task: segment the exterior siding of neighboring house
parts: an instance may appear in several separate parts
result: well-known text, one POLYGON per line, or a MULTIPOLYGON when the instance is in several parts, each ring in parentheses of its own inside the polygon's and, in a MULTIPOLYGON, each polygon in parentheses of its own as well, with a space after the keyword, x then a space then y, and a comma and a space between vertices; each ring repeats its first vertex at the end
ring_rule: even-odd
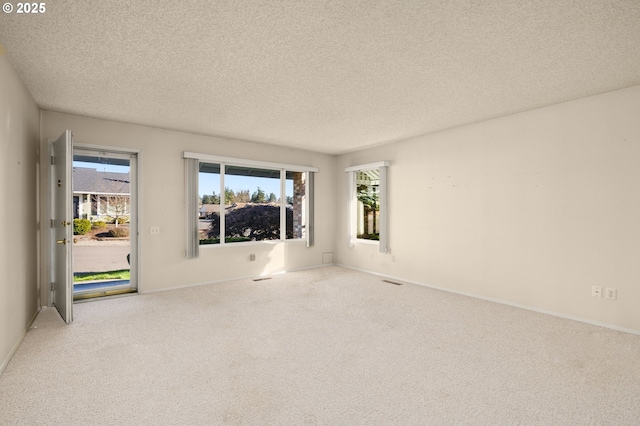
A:
POLYGON ((94 220, 103 219, 107 217, 113 218, 117 217, 128 216, 130 212, 130 178, 128 173, 102 172, 92 168, 73 167, 73 194, 74 218, 85 218, 94 220))

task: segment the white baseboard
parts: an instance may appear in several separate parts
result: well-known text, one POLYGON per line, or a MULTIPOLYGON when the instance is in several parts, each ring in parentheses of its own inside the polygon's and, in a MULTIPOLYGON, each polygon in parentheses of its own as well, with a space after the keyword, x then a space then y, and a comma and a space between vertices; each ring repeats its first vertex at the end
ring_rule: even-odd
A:
POLYGON ((426 287, 437 290, 439 290, 487 301, 540 313, 584 323, 636 335, 640 335, 640 330, 626 328, 611 324, 574 316, 557 312, 526 305, 516 303, 501 299, 497 299, 483 296, 477 294, 459 291, 448 288, 436 286, 422 282, 415 281, 380 273, 370 271, 341 264, 337 264, 337 266, 370 274, 383 277, 388 279, 426 287))
POLYGON ((24 339, 28 330, 30 329, 37 316, 41 310, 41 308, 38 308, 32 317, 23 331, 19 339, 14 345, 6 357, 2 361, 0 365, 0 374, 2 374, 4 370, 17 350, 24 339))
POLYGON ((280 275, 292 272, 316 269, 333 266, 337 266, 335 263, 323 264, 281 271, 263 275, 250 275, 234 277, 202 282, 187 284, 159 289, 149 290, 143 292, 138 289, 138 294, 148 294, 172 290, 184 289, 187 288, 233 281, 261 278, 280 275))

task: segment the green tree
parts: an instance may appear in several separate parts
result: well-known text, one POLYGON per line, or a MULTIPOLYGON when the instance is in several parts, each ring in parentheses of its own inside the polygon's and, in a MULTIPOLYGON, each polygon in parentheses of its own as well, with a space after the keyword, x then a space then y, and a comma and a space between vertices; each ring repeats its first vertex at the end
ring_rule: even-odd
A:
POLYGON ((202 204, 219 204, 220 202, 220 198, 214 191, 212 195, 204 194, 202 197, 202 204))
POLYGON ((275 203, 277 200, 277 198, 275 194, 274 193, 270 193, 269 198, 269 202, 271 203, 275 203))
POLYGON ((258 187, 256 191, 252 194, 251 198, 251 202, 254 203, 265 203, 266 199, 266 195, 264 191, 259 187, 258 187))
POLYGON ((225 205, 230 205, 236 202, 236 195, 233 190, 227 187, 225 187, 225 205))

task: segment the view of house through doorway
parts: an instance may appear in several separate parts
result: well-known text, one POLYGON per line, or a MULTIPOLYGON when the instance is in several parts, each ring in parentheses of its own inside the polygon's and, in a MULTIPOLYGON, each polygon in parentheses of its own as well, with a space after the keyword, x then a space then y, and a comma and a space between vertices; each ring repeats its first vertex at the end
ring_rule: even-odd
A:
POLYGON ((76 148, 73 151, 73 169, 72 174, 74 233, 73 262, 73 298, 76 300, 134 292, 137 290, 135 268, 135 234, 136 236, 135 186, 136 154, 99 151, 76 148))

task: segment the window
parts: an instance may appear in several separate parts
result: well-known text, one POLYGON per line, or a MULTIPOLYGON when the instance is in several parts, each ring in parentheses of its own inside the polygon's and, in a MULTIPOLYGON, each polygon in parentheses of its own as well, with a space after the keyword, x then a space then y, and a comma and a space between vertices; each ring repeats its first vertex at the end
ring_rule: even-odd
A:
POLYGON ((187 257, 197 257, 199 245, 214 245, 233 244, 253 241, 306 240, 308 247, 313 244, 311 225, 313 221, 312 212, 312 187, 314 168, 220 157, 185 152, 182 156, 186 159, 187 225, 187 257))
POLYGON ((389 162, 383 162, 351 167, 345 169, 348 175, 349 213, 348 222, 349 246, 353 247, 355 241, 369 241, 378 243, 380 252, 387 252, 386 183, 386 176, 389 162))
POLYGON ((379 169, 370 169, 372 170, 360 171, 355 172, 356 186, 357 211, 356 216, 357 220, 356 235, 357 239, 379 240, 380 224, 380 220, 379 216, 380 212, 379 188, 380 176, 379 169))
POLYGON ((201 219, 199 229, 201 229, 199 240, 200 244, 219 244, 224 235, 225 243, 234 243, 250 241, 281 240, 281 193, 280 170, 220 164, 200 163, 199 183, 202 211, 207 212, 206 216, 201 219), (212 180, 210 195, 208 201, 206 188, 210 187, 206 182, 212 180), (216 171, 213 177, 207 169, 216 171), (212 202, 208 209, 207 201, 212 202), (224 169, 224 175, 219 174, 224 169))
POLYGON ((285 194, 286 208, 287 213, 286 218, 287 239, 301 239, 306 238, 307 232, 307 197, 308 173, 302 172, 286 172, 285 194))

